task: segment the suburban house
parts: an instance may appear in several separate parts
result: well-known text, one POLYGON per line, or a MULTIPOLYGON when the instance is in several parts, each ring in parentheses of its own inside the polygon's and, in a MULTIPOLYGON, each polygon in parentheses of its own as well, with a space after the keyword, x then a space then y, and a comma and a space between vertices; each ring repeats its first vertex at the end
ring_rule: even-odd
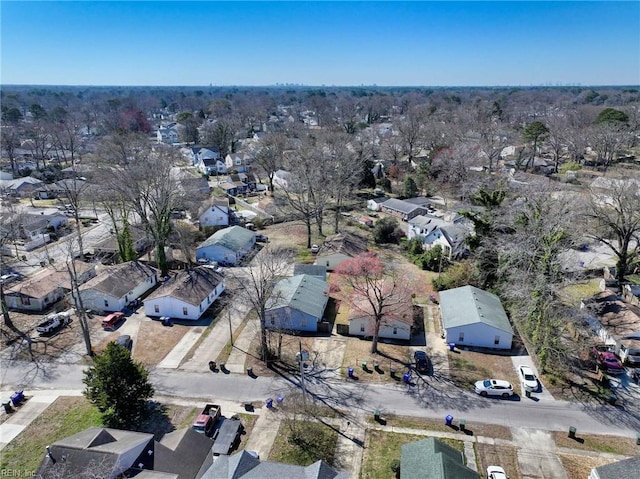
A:
POLYGON ((234 265, 240 262, 252 249, 256 242, 256 234, 252 231, 240 226, 233 226, 218 231, 211 236, 196 248, 196 259, 206 259, 215 261, 222 264, 227 264, 234 265))
POLYGON ((234 185, 237 193, 244 193, 249 190, 249 186, 246 180, 247 177, 244 173, 240 174, 234 174, 227 175, 226 183, 234 185), (245 181, 242 181, 244 177, 245 181))
POLYGON ((640 456, 636 456, 593 468, 590 473, 587 479, 630 479, 637 476, 638 472, 640 469, 640 456))
POLYGON ((104 266, 102 272, 79 288, 84 307, 97 311, 122 311, 131 302, 137 299, 156 285, 159 271, 155 268, 137 261, 132 261, 111 266, 104 266))
POLYGON ((470 346, 497 349, 511 349, 513 336, 513 330, 499 298, 495 295, 472 286, 465 286, 440 292, 440 312, 446 342, 462 346, 470 346))
POLYGON ((304 274, 316 277, 326 282, 327 276, 327 270, 326 266, 322 265, 318 265, 299 263, 295 263, 293 271, 293 276, 304 274))
MULTIPOLYGON (((93 249, 95 256, 112 257, 119 255, 119 246, 115 235, 107 236, 107 237, 95 244, 93 249)), ((130 231, 132 238, 134 247, 137 253, 141 254, 147 250, 153 243, 144 229, 141 225, 130 225, 130 231)))
POLYGON ((288 188, 292 178, 292 174, 285 170, 280 169, 275 172, 272 180, 274 187, 277 186, 286 189, 288 188))
POLYGON ((244 173, 248 171, 249 167, 254 160, 253 156, 247 153, 240 152, 238 153, 229 153, 225 158, 225 163, 227 170, 234 170, 239 173, 244 173))
POLYGON ((145 315, 153 317, 164 316, 180 319, 197 320, 223 292, 225 288, 224 277, 212 268, 205 266, 183 271, 164 282, 144 300, 145 315))
MULTIPOLYGON (((5 289, 5 301, 8 308, 12 309, 30 311, 43 311, 66 296, 72 289, 69 273, 66 265, 56 265, 56 267, 49 267, 26 280, 15 284, 9 288, 5 289)), ((73 262, 78 284, 82 284, 96 276, 95 265, 76 260, 73 262)))
POLYGON ((40 239, 44 235, 46 235, 48 241, 48 235, 52 230, 56 230, 67 224, 68 220, 66 216, 60 213, 53 213, 51 214, 27 214, 21 217, 20 233, 23 238, 28 241, 40 239))
POLYGON ((400 479, 480 479, 480 475, 475 471, 465 465, 464 453, 432 437, 426 439, 401 445, 400 479))
POLYGON ((28 176, 9 180, 0 180, 0 192, 4 195, 18 197, 26 197, 33 196, 38 190, 42 189, 43 185, 44 185, 42 181, 36 178, 28 176))
POLYGON ((173 122, 158 128, 156 133, 156 137, 158 142, 171 144, 179 142, 178 123, 173 122))
POLYGON ((315 264, 325 266, 328 272, 332 271, 343 262, 367 251, 367 240, 351 233, 346 232, 334 235, 326 238, 320 248, 316 258, 315 264))
POLYGON ((640 316, 637 311, 637 307, 619 298, 617 294, 610 290, 606 290, 597 294, 588 300, 581 303, 581 309, 586 309, 589 314, 588 319, 590 326, 604 344, 610 346, 620 357, 622 361, 633 364, 636 368, 640 366, 640 316))
POLYGON ((270 329, 318 332, 318 324, 322 320, 329 297, 329 286, 327 282, 315 277, 304 274, 282 279, 276 284, 265 306, 266 313, 265 326, 270 329))
POLYGON ((200 227, 217 226, 228 226, 230 223, 230 215, 229 198, 222 198, 214 197, 207 201, 200 209, 198 213, 198 218, 200 227))
POLYGON ((245 479, 270 478, 293 478, 316 479, 349 479, 349 473, 337 471, 321 460, 306 466, 301 466, 282 463, 262 461, 243 450, 231 456, 220 455, 200 479, 215 479, 222 478, 245 479))
POLYGON ((108 428, 92 427, 56 442, 43 451, 43 459, 34 477, 94 477, 109 478, 132 477, 151 479, 187 479, 202 478, 213 462, 211 450, 212 440, 188 427, 165 434, 160 441, 156 441, 153 434, 108 428))
POLYGON ((423 244, 423 249, 430 249, 439 245, 442 249, 444 253, 450 260, 459 259, 468 254, 468 249, 465 244, 465 238, 469 235, 470 231, 463 222, 463 217, 456 217, 451 220, 432 215, 418 215, 409 221, 407 235, 407 239, 420 238, 423 244))
POLYGON ((372 211, 378 211, 382 210, 380 205, 388 200, 389 198, 383 196, 381 197, 375 197, 368 200, 367 199, 366 208, 372 211))
POLYGON ((218 147, 193 147, 191 150, 193 165, 197 168, 204 174, 209 175, 226 174, 227 170, 225 163, 223 162, 218 147))
POLYGON ((394 215, 404 221, 407 221, 419 215, 425 215, 429 212, 428 202, 418 203, 408 200, 403 200, 391 198, 386 201, 379 204, 380 211, 394 215))
MULTIPOLYGON (((392 308, 385 313, 380 325, 378 333, 378 338, 384 338, 400 340, 410 340, 413 324, 413 311, 411 302, 409 300, 392 308)), ((349 329, 349 335, 370 338, 374 336, 375 324, 375 319, 372 307, 366 298, 357 296, 352 298, 348 315, 349 329)))

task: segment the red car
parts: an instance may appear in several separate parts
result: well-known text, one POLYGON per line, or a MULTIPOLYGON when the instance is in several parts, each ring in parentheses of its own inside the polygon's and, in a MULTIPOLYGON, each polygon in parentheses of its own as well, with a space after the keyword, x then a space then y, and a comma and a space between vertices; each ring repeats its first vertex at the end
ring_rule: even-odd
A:
POLYGON ((612 374, 617 373, 621 373, 625 371, 620 361, 617 357, 614 352, 607 350, 603 350, 594 346, 594 354, 601 368, 605 371, 612 374))
POLYGON ((124 313, 120 312, 115 312, 107 316, 106 316, 102 322, 102 327, 106 330, 115 330, 118 325, 125 320, 124 313))

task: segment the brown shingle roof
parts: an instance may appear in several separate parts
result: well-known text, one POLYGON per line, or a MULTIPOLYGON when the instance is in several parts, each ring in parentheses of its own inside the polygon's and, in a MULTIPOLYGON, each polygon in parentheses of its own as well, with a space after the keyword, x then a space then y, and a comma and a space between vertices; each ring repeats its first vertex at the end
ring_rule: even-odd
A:
POLYGON ((212 269, 207 267, 198 267, 193 269, 180 272, 177 276, 164 283, 150 295, 146 298, 149 300, 161 297, 170 296, 181 300, 193 305, 199 305, 223 280, 223 276, 212 269))

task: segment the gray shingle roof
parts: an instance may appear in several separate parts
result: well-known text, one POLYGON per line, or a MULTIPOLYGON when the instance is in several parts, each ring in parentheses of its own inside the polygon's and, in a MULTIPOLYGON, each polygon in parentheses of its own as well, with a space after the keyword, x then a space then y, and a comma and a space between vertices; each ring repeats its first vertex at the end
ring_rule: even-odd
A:
POLYGON ((306 264, 296 263, 294 265, 293 276, 305 274, 321 278, 321 279, 326 280, 327 273, 327 269, 325 265, 306 264))
POLYGON ((381 207, 401 213, 406 214, 410 213, 416 209, 420 208, 424 209, 424 206, 418 205, 401 200, 392 198, 382 203, 381 202, 381 207))
POLYGON ((140 284, 146 281, 150 277, 158 276, 158 270, 153 267, 137 261, 132 261, 107 267, 106 270, 97 275, 79 288, 82 291, 89 289, 95 289, 116 298, 120 298, 140 284))
POLYGON ((513 334, 513 330, 499 298, 493 294, 471 286, 466 286, 440 292, 440 306, 444 328, 456 327, 480 322, 513 334))
POLYGON ((219 230, 202 243, 198 248, 219 244, 232 251, 237 252, 241 251, 255 236, 255 232, 239 226, 233 226, 231 227, 219 230))
POLYGON ((270 310, 283 307, 288 307, 305 313, 317 318, 322 318, 328 299, 328 295, 329 287, 328 283, 315 277, 303 274, 283 279, 278 282, 274 288, 272 295, 266 303, 266 309, 270 310))
POLYGON ((431 437, 423 440, 406 444, 401 447, 401 479, 480 479, 478 473, 464 466, 463 456, 461 452, 431 437))
POLYGON ((211 268, 203 266, 180 272, 174 277, 164 283, 145 299, 150 300, 161 297, 170 296, 179 299, 195 306, 199 305, 224 279, 222 275, 216 272, 211 268))
POLYGON ((638 476, 640 469, 640 456, 627 459, 605 465, 595 468, 599 479, 630 479, 638 476))

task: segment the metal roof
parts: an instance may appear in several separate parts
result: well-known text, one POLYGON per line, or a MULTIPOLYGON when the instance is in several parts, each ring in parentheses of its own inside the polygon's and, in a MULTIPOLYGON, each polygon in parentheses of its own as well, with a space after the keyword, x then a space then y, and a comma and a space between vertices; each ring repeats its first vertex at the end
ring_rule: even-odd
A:
POLYGON ((198 248, 201 248, 213 245, 220 245, 232 251, 237 252, 242 251, 246 246, 250 242, 255 238, 255 232, 239 226, 232 226, 232 227, 219 230, 202 243, 198 248))
POLYGON ((300 311, 316 318, 322 318, 328 299, 329 286, 327 282, 310 275, 303 274, 280 280, 275 286, 273 292, 266 305, 266 310, 271 310, 286 307, 300 311))
POLYGON ((477 323, 483 323, 506 332, 513 334, 513 330, 499 298, 495 295, 472 286, 466 286, 440 292, 440 306, 444 329, 477 323))

